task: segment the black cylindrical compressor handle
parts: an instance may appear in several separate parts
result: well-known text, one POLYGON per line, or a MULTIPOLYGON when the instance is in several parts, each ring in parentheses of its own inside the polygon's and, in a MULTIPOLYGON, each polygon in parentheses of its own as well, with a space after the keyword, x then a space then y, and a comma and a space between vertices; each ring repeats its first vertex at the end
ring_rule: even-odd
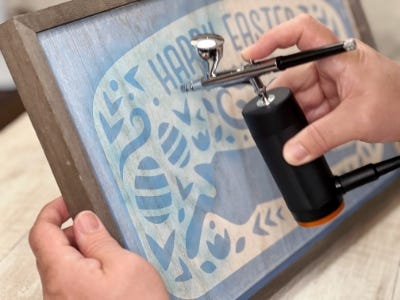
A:
POLYGON ((298 132, 308 125, 307 120, 289 88, 278 88, 268 91, 269 95, 275 98, 269 105, 261 106, 256 104, 260 101, 258 97, 249 102, 244 108, 242 112, 251 134, 269 169, 289 209, 299 224, 308 227, 325 223, 337 215, 343 209, 343 199, 336 189, 335 184, 335 179, 324 157, 319 158, 307 164, 300 166, 289 165, 283 158, 282 151, 285 143, 298 132))

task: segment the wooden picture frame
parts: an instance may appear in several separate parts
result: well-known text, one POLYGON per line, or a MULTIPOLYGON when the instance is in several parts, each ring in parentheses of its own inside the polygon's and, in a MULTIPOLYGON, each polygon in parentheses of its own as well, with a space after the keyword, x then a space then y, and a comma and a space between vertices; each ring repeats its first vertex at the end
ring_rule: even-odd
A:
MULTIPOLYGON (((150 237, 144 247, 138 231, 129 220, 127 213, 120 203, 112 203, 109 199, 121 199, 120 191, 110 187, 116 184, 109 172, 96 169, 96 162, 91 157, 94 152, 101 152, 99 161, 105 165, 106 159, 98 147, 100 143, 87 146, 86 128, 76 121, 89 111, 83 110, 77 117, 65 94, 76 88, 72 72, 60 75, 60 70, 74 69, 76 65, 68 66, 68 59, 58 61, 54 55, 64 51, 60 45, 71 36, 74 31, 73 27, 85 28, 87 37, 70 43, 65 52, 75 50, 83 65, 92 58, 89 50, 83 55, 79 49, 102 44, 98 42, 85 44, 85 39, 91 41, 93 31, 96 39, 104 39, 104 43, 120 42, 127 37, 118 35, 120 27, 109 31, 104 35, 84 26, 93 22, 104 25, 105 20, 118 20, 110 25, 131 26, 127 32, 133 33, 134 24, 144 23, 134 29, 139 31, 144 28, 149 31, 148 35, 169 26, 170 23, 217 1, 209 0, 188 2, 186 11, 182 10, 179 16, 164 22, 160 0, 102 0, 75 0, 37 12, 15 17, 0 27, 0 46, 16 83, 19 92, 39 138, 61 191, 72 215, 87 209, 95 211, 107 226, 111 233, 127 248, 149 258, 144 248, 158 249, 160 256, 152 262, 162 273, 169 289, 177 282, 181 282, 190 271, 183 259, 175 258, 182 269, 175 272, 177 276, 169 279, 166 272, 171 262, 171 254, 168 249, 170 239, 164 238, 162 245, 150 237), (136 23, 128 18, 132 14, 138 18, 136 23), (143 10, 140 14, 133 13, 143 10), (148 14, 154 17, 148 19, 148 14)), ((215 286, 209 283, 212 279, 206 279, 204 284, 211 287, 204 293, 199 291, 193 298, 210 297, 247 298, 266 286, 257 296, 269 295, 284 282, 283 278, 290 275, 313 255, 320 252, 325 243, 341 232, 344 225, 349 223, 348 217, 360 209, 374 191, 379 190, 381 183, 364 190, 353 196, 362 200, 355 204, 341 217, 323 230, 319 230, 300 247, 292 251, 293 255, 284 259, 266 274, 259 270, 259 276, 241 285, 243 270, 253 268, 260 258, 252 258, 237 271, 222 280, 215 286)), ((346 1, 332 0, 321 3, 340 7, 340 13, 356 36, 374 46, 373 40, 359 1, 346 1)), ((395 151, 391 145, 375 146, 380 149, 380 156, 356 157, 360 161, 365 162, 390 155, 395 151)), ((133 46, 125 46, 124 51, 115 46, 117 54, 111 53, 109 59, 113 64, 144 40, 137 40, 133 46)), ((206 278, 219 265, 209 261, 202 261, 199 267, 206 278)), ((218 252, 217 245, 226 243, 226 234, 216 234, 213 243, 208 240, 208 247, 218 252)), ((140 92, 144 92, 143 79, 139 82, 134 79, 129 83, 140 92)), ((192 187, 177 180, 181 194, 185 194, 192 187)), ((182 1, 169 2, 169 11, 179 10, 182 1)), ((119 87, 117 80, 108 80, 110 90, 116 92, 119 87)), ((162 123, 157 130, 161 137, 169 125, 162 123)), ((236 251, 244 247, 243 239, 239 237, 236 241, 236 251)), ((94 60, 102 60, 102 56, 96 54, 97 49, 93 48, 94 60)), ((181 298, 188 296, 172 291, 171 296, 181 298)), ((134 77, 138 69, 130 68, 128 73, 134 77)), ((182 208, 177 217, 181 221, 185 218, 182 208)), ((135 101, 135 94, 127 92, 128 99, 135 101)), ((102 77, 109 70, 101 67, 99 72, 102 77)), ((161 99, 153 98, 152 105, 158 106, 161 99)), ((110 110, 119 100, 109 100, 110 110)), ((163 222, 162 217, 154 222, 154 216, 150 216, 154 223, 163 222)), ((210 227, 216 227, 215 221, 210 221, 210 227)), ((102 111, 97 111, 93 108, 97 116, 101 116, 102 111)), ((108 98, 106 91, 101 91, 103 97, 108 98)), ((232 4, 234 0, 225 0, 224 3, 232 4)), ((205 105, 209 113, 214 109, 205 105)), ((109 126, 119 126, 116 122, 109 126)), ((276 248, 273 255, 278 255, 276 248)), ((303 231, 300 236, 308 234, 303 231)), ((153 42, 153 48, 158 46, 153 42)))

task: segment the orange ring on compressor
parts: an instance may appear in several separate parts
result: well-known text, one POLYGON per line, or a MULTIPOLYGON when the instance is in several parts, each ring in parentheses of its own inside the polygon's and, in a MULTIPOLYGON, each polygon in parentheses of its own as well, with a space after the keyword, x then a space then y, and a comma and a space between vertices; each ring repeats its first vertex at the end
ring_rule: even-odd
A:
POLYGON ((319 226, 327 223, 332 220, 340 214, 344 208, 344 202, 342 202, 338 208, 334 211, 328 215, 318 220, 309 222, 298 222, 298 224, 302 227, 309 228, 319 226))

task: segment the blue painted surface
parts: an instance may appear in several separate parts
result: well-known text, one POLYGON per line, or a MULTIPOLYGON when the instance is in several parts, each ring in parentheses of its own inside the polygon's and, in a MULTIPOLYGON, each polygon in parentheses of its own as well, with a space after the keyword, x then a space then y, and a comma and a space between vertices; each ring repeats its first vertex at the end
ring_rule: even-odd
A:
MULTIPOLYGON (((287 210, 276 186, 253 142, 241 116, 241 107, 254 96, 251 89, 238 87, 182 94, 179 89, 182 82, 202 76, 202 67, 190 45, 190 37, 198 33, 214 31, 226 37, 224 68, 240 63, 240 51, 254 42, 264 31, 302 12, 308 12, 335 31, 342 38, 353 35, 348 17, 341 1, 280 1, 255 0, 239 1, 230 0, 220 1, 149 0, 140 2, 40 33, 39 38, 51 66, 99 181, 104 190, 105 197, 118 225, 124 233, 125 243, 128 248, 146 257, 161 272, 173 299, 200 298, 229 299, 248 296, 292 262, 314 242, 330 231, 337 222, 317 229, 305 230, 297 227, 287 210)), ((352 143, 339 148, 328 155, 328 160, 337 174, 372 161, 377 161, 397 153, 393 145, 371 145, 352 143)), ((349 195, 346 211, 340 218, 349 217, 382 183, 376 182, 349 195)))

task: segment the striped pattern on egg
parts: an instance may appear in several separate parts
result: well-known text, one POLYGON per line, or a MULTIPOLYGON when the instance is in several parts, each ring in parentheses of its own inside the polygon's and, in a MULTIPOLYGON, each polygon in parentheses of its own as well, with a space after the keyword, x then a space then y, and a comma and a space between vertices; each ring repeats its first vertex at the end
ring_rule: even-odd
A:
POLYGON ((168 159, 171 164, 178 167, 183 168, 189 163, 190 157, 190 153, 187 141, 181 132, 174 126, 167 123, 162 123, 159 127, 158 133, 161 144, 162 150, 165 155, 168 159))
POLYGON ((135 197, 138 208, 140 209, 147 220, 155 224, 160 224, 166 221, 170 214, 170 207, 172 204, 172 196, 167 179, 159 165, 152 157, 146 157, 140 162, 138 169, 140 175, 135 177, 135 197))

